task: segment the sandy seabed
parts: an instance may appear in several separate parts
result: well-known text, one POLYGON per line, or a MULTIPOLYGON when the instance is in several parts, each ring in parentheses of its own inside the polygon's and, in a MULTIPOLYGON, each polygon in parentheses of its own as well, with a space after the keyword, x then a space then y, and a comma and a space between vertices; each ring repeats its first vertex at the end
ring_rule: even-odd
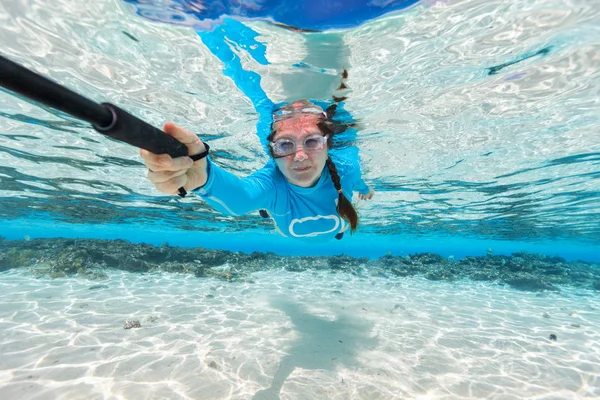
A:
POLYGON ((106 270, 109 279, 97 282, 74 278, 34 278, 29 270, 21 269, 0 273, 0 399, 24 399, 460 399, 474 398, 497 399, 571 399, 600 397, 600 296, 597 292, 569 287, 557 292, 522 292, 495 284, 465 281, 451 283, 428 281, 420 277, 394 278, 359 277, 345 273, 269 271, 252 274, 252 282, 225 282, 214 279, 164 273, 142 274, 106 270), (142 327, 127 330, 123 328, 124 320, 139 320, 142 327))

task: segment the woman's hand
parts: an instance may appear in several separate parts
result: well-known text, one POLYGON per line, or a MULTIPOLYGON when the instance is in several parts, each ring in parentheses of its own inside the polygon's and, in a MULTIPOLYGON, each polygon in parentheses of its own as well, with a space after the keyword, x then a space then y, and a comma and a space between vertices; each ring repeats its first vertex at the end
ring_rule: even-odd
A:
POLYGON ((360 194, 359 192, 359 198, 362 200, 369 200, 373 198, 374 194, 374 190, 369 184, 369 188, 370 190, 368 194, 360 194))
MULTIPOLYGON (((142 149, 140 149, 140 155, 148 169, 148 178, 155 186, 158 191, 168 194, 178 194, 178 190, 181 186, 188 192, 205 184, 207 180, 207 162, 206 157, 195 162, 189 157, 185 156, 173 158, 167 154, 162 154, 158 155, 142 149)), ((195 155, 204 152, 206 149, 203 143, 195 134, 180 127, 171 122, 167 122, 163 127, 163 131, 187 146, 189 155, 195 155)))

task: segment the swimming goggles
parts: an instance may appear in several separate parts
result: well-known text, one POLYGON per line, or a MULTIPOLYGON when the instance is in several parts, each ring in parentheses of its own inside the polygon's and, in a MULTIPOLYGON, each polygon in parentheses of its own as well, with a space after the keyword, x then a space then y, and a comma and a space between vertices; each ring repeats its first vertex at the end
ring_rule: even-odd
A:
POLYGON ((293 109, 285 108, 277 110, 272 113, 273 122, 278 122, 283 120, 288 119, 298 114, 312 114, 322 116, 327 118, 326 113, 319 107, 313 105, 309 105, 302 108, 295 108, 293 109))
MULTIPOLYGON (((296 153, 298 149, 298 146, 295 140, 288 138, 282 138, 270 143, 275 157, 285 157, 296 153)), ((314 134, 304 138, 303 142, 301 146, 305 152, 314 152, 322 150, 329 136, 329 135, 323 136, 319 134, 314 134)))

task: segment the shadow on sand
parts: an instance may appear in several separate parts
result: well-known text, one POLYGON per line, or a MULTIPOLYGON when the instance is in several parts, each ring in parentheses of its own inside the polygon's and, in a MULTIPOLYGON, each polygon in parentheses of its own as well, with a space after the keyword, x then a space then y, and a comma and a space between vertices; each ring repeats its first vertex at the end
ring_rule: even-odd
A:
POLYGON ((253 400, 278 400, 282 386, 295 368, 327 370, 333 370, 336 365, 345 365, 350 366, 359 364, 356 357, 360 350, 374 347, 378 341, 374 338, 370 337, 371 325, 369 321, 357 317, 345 312, 341 313, 333 320, 320 317, 307 313, 302 306, 287 299, 277 298, 272 303, 273 307, 282 311, 290 318, 299 337, 291 343, 286 356, 281 360, 270 387, 255 394, 253 400))

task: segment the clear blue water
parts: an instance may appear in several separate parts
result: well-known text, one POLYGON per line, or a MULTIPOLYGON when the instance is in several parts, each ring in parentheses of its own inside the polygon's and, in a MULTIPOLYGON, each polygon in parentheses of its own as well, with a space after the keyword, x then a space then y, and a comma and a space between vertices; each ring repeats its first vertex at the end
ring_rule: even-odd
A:
MULTIPOLYGON (((365 180, 377 191, 372 202, 356 202, 361 222, 357 233, 340 241, 307 244, 279 237, 271 222, 255 214, 232 218, 219 214, 194 197, 183 199, 160 195, 149 183, 136 149, 99 135, 80 121, 0 89, 0 236, 12 240, 56 237, 118 239, 141 243, 245 251, 271 251, 281 255, 346 255, 372 257, 432 252, 449 259, 524 251, 575 260, 600 261, 600 59, 600 5, 590 0, 438 1, 300 2, 230 2, 104 0, 87 4, 57 0, 17 0, 0 4, 0 53, 97 101, 111 101, 158 127, 171 119, 210 142, 214 161, 242 177, 266 164, 265 131, 270 105, 304 97, 326 104, 334 93, 347 95, 343 117, 358 121, 360 128, 340 139, 339 156, 359 159, 365 180), (343 68, 349 73, 347 90, 337 92, 343 68), (274 21, 312 32, 274 25, 274 21)), ((389 399, 394 398, 591 398, 600 395, 600 326, 597 289, 565 286, 560 292, 524 293, 492 282, 433 282, 420 277, 381 277, 316 269, 293 274, 276 263, 238 283, 157 271, 143 274, 109 270, 99 286, 80 276, 51 279, 43 273, 54 260, 39 260, 34 264, 0 273, 0 354, 0 393, 2 398, 196 398, 204 399, 289 398, 389 399), (140 318, 144 329, 122 330, 123 319, 140 318)))

